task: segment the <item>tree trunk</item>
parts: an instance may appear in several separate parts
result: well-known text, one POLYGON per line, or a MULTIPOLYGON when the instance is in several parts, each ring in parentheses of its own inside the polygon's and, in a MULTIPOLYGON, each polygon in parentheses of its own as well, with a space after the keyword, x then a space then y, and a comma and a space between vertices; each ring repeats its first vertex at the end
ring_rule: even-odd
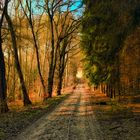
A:
POLYGON ((111 86, 109 82, 108 85, 108 89, 107 96, 110 97, 111 95, 111 86))
POLYGON ((52 32, 51 35, 52 39, 51 37, 51 43, 52 47, 51 50, 52 48, 51 52, 51 56, 50 59, 51 57, 49 68, 48 83, 48 97, 52 97, 53 86, 54 82, 54 74, 56 63, 55 49, 54 36, 54 32, 53 21, 52 17, 50 17, 51 31, 52 32))
POLYGON ((55 62, 52 62, 52 65, 49 69, 48 83, 48 97, 51 98, 52 96, 53 89, 54 83, 54 75, 56 67, 56 63, 57 59, 56 53, 54 59, 51 59, 55 62))
POLYGON ((25 82, 23 76, 23 75, 19 61, 18 53, 17 49, 16 38, 15 32, 13 28, 13 25, 11 19, 8 14, 6 10, 5 16, 9 27, 9 28, 11 36, 12 41, 12 45, 14 53, 15 64, 19 77, 22 90, 23 96, 24 107, 25 106, 30 105, 31 103, 31 102, 27 93, 27 88, 26 90, 25 82))
POLYGON ((63 82, 63 73, 60 73, 59 76, 57 88, 57 95, 61 95, 62 84, 63 82))
POLYGON ((6 7, 4 7, 3 12, 1 15, 0 22, 0 113, 4 113, 8 112, 9 109, 8 108, 6 99, 7 95, 6 92, 7 92, 6 77, 5 78, 6 74, 5 66, 4 55, 2 49, 2 43, 1 28, 3 23, 4 15, 6 11, 6 7))
POLYGON ((54 59, 55 62, 53 64, 50 68, 49 70, 48 81, 48 98, 51 98, 52 96, 53 89, 54 83, 54 76, 56 65, 56 59, 54 59))
POLYGON ((53 77, 50 75, 49 74, 48 81, 48 98, 51 98, 52 96, 53 83, 53 77))
POLYGON ((111 90, 111 86, 109 82, 107 85, 107 96, 110 97, 111 90))
POLYGON ((6 82, 5 71, 5 67, 4 56, 2 50, 2 41, 0 38, 0 113, 4 113, 8 111, 8 108, 6 100, 6 82))

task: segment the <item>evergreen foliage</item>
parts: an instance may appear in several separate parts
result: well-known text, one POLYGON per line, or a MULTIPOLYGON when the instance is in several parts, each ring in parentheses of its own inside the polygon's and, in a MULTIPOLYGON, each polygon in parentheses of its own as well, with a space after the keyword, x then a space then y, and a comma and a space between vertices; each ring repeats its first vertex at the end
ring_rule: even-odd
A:
POLYGON ((85 5, 85 10, 83 18, 82 29, 82 48, 85 55, 85 71, 87 78, 89 78, 90 82, 95 84, 98 85, 101 83, 110 83, 114 88, 119 82, 119 58, 120 52, 124 46, 124 41, 139 24, 140 20, 140 1, 138 0, 103 0, 102 1, 96 0, 84 0, 83 2, 85 5))

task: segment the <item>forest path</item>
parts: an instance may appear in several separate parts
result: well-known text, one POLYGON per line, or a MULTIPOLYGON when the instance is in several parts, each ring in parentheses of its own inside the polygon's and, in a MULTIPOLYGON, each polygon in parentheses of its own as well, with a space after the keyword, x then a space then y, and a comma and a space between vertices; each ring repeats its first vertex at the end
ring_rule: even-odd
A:
POLYGON ((91 98, 91 93, 82 85, 78 85, 73 94, 56 107, 54 111, 49 114, 45 115, 32 125, 29 127, 16 138, 16 140, 100 140, 104 139, 100 136, 102 136, 99 125, 94 114, 93 107, 90 100, 91 98))

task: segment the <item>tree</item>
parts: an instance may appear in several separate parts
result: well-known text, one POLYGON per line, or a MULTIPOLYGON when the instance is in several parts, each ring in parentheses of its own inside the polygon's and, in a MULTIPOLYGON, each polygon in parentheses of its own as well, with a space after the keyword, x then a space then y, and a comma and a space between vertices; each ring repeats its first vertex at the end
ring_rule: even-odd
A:
MULTIPOLYGON (((67 1, 57 0, 52 0, 54 1, 46 0, 45 3, 44 8, 47 14, 49 19, 49 23, 51 36, 51 44, 50 61, 49 66, 48 83, 48 93, 49 97, 52 97, 52 94, 54 82, 54 74, 55 72, 58 59, 58 53, 60 48, 61 50, 61 44, 65 38, 66 38, 71 35, 74 31, 78 24, 74 24, 76 23, 76 19, 75 20, 73 16, 71 20, 72 21, 68 20, 69 16, 73 14, 78 8, 73 10, 71 8, 75 3, 75 2, 71 0, 67 1), (66 23, 69 21, 70 21, 70 23, 66 23)), ((78 19, 77 19, 78 22, 80 20, 78 19)))
POLYGON ((77 36, 77 32, 80 22, 77 22, 76 26, 77 25, 76 27, 75 25, 75 30, 73 31, 74 32, 69 35, 71 36, 66 37, 61 44, 60 51, 59 49, 58 56, 58 74, 57 78, 58 76, 57 91, 57 95, 61 95, 61 91, 63 83, 63 79, 65 70, 66 68, 67 62, 69 62, 69 58, 70 59, 78 53, 79 53, 79 40, 77 36))
POLYGON ((134 1, 130 0, 129 2, 124 0, 124 1, 119 0, 121 1, 116 0, 112 1, 106 0, 108 1, 102 1, 94 0, 96 1, 86 0, 88 1, 84 1, 84 2, 86 6, 83 21, 83 28, 82 26, 83 36, 82 34, 83 43, 82 48, 85 53, 85 57, 86 68, 85 66, 87 76, 93 84, 99 85, 102 83, 106 85, 105 92, 109 93, 110 98, 111 97, 115 96, 115 92, 120 92, 120 57, 119 57, 124 46, 124 43, 126 39, 133 31, 137 26, 139 23, 139 18, 135 18, 135 14, 136 15, 139 13, 138 8, 140 4, 138 0, 134 1))
POLYGON ((2 49, 2 27, 4 19, 4 17, 6 10, 6 2, 3 8, 0 2, 0 11, 2 10, 1 16, 0 19, 0 113, 4 113, 8 111, 7 100, 6 90, 7 90, 6 84, 6 80, 5 75, 6 77, 5 72, 5 68, 4 55, 2 49))
POLYGON ((25 84, 24 78, 23 75, 19 61, 18 53, 17 48, 16 35, 14 30, 12 21, 9 15, 8 14, 8 5, 9 1, 7 0, 5 0, 6 4, 5 18, 6 18, 10 32, 12 41, 12 45, 14 54, 13 57, 14 55, 15 64, 19 77, 22 90, 23 96, 23 101, 25 106, 30 105, 31 103, 30 99, 29 98, 25 84))

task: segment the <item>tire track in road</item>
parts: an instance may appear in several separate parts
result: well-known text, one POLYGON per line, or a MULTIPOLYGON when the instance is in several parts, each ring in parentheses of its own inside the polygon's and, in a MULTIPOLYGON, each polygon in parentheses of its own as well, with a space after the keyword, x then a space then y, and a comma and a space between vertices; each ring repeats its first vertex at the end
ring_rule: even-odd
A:
POLYGON ((78 101, 75 105, 75 109, 74 113, 71 118, 70 127, 69 136, 67 140, 86 140, 85 129, 85 109, 84 111, 82 105, 81 107, 82 103, 82 95, 81 91, 76 91, 76 94, 80 94, 77 96, 79 96, 79 100, 78 101))
POLYGON ((87 95, 88 101, 88 105, 86 105, 86 114, 87 118, 86 116, 87 120, 86 118, 89 128, 87 130, 90 134, 87 139, 90 140, 104 140, 101 129, 100 130, 100 126, 98 122, 94 113, 94 108, 92 104, 91 98, 91 94, 88 93, 87 95))

